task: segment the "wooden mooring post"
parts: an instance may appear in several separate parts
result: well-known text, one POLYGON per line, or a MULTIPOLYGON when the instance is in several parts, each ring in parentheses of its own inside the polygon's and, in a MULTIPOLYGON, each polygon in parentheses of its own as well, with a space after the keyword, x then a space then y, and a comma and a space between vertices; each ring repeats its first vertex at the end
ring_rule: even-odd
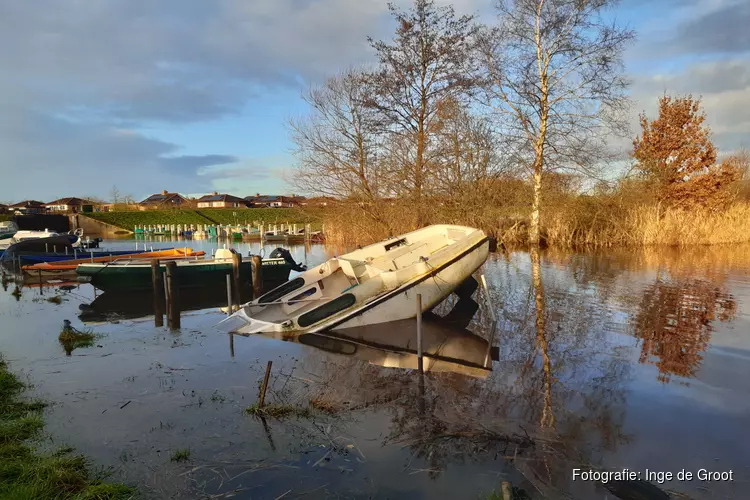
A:
POLYGON ((264 406, 266 391, 267 391, 270 374, 272 366, 272 361, 268 360, 267 366, 263 382, 260 393, 258 407, 261 408, 264 406))
POLYGON ((153 259, 151 262, 153 299, 154 315, 154 321, 155 327, 163 327, 163 315, 164 311, 162 306, 163 302, 162 295, 164 288, 162 281, 162 276, 159 259, 153 259))
POLYGON ((228 316, 233 313, 232 290, 232 278, 231 274, 227 274, 226 277, 227 304, 227 314, 228 316))
POLYGON ((177 263, 174 261, 168 261, 166 264, 165 278, 167 283, 168 303, 168 327, 174 329, 179 329, 181 325, 180 311, 179 280, 177 269, 177 263))
POLYGON ((233 301, 235 310, 239 310, 242 300, 242 289, 241 270, 242 256, 232 248, 232 269, 234 292, 234 299, 233 301))
POLYGON ((259 255, 253 255, 251 258, 251 279, 253 295, 253 298, 257 298, 261 296, 263 292, 262 260, 259 255))
POLYGON ((418 369, 420 373, 424 373, 423 361, 422 328, 422 295, 417 293, 416 298, 416 304, 417 312, 416 310, 417 328, 417 347, 418 365, 418 369))

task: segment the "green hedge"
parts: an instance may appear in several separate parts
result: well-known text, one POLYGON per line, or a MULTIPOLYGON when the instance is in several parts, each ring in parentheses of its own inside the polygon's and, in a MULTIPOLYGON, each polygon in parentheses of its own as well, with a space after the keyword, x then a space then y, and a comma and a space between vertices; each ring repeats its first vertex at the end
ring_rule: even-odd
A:
POLYGON ((186 209, 107 212, 98 212, 83 214, 94 219, 126 229, 131 230, 137 225, 180 224, 240 224, 252 224, 259 222, 264 224, 273 223, 314 223, 319 219, 314 214, 297 209, 278 209, 259 208, 255 209, 202 209, 198 210, 186 209))

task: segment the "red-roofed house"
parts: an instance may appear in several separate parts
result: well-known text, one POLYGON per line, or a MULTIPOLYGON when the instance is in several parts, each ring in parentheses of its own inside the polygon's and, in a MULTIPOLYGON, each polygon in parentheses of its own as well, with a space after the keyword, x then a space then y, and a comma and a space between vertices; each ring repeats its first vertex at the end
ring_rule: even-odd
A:
POLYGON ((93 203, 87 200, 75 197, 70 197, 66 198, 62 198, 45 204, 47 210, 54 212, 72 212, 76 213, 81 211, 83 205, 89 205, 93 206, 93 203))
POLYGON ((150 196, 138 204, 139 210, 156 209, 163 209, 176 207, 180 207, 188 203, 187 199, 177 193, 171 193, 165 190, 160 193, 154 194, 150 196))
POLYGON ((34 200, 26 200, 10 205, 11 211, 18 212, 22 214, 42 214, 46 212, 46 209, 44 203, 34 200))

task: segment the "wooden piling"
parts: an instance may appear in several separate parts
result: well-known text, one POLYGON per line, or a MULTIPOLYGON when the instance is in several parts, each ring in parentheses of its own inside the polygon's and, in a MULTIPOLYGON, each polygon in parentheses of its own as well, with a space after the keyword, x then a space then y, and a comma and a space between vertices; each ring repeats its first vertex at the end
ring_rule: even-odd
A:
POLYGON ((262 258, 258 255, 253 255, 251 258, 251 279, 253 295, 254 300, 262 295, 263 291, 262 263, 262 258))
POLYGON ((423 361, 422 328, 422 295, 417 293, 416 298, 416 304, 417 312, 416 310, 417 328, 417 345, 418 367, 419 372, 423 374, 423 361))
POLYGON ((266 391, 267 391, 270 374, 272 366, 272 361, 268 360, 267 366, 260 394, 258 407, 261 408, 264 406, 266 391))
POLYGON ((232 268, 234 288, 234 301, 235 307, 238 311, 243 301, 243 289, 241 275, 241 271, 242 255, 232 249, 232 268))
POLYGON ((231 315, 233 311, 232 294, 232 279, 231 274, 227 274, 226 277, 227 304, 227 315, 231 315))
POLYGON ((155 322, 155 327, 163 327, 163 321, 162 292, 164 288, 162 281, 162 276, 159 259, 154 259, 151 261, 152 277, 153 303, 155 322))
POLYGON ((168 261, 166 264, 166 271, 165 276, 167 283, 167 288, 169 296, 168 323, 168 327, 175 329, 180 328, 181 324, 180 318, 179 295, 179 281, 177 269, 177 263, 174 261, 168 261))

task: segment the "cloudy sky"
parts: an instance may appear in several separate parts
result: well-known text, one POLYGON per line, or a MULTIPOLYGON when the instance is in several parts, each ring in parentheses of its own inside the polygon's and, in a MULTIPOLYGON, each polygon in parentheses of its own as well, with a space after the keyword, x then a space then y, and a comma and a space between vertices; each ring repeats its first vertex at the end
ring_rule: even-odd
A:
MULTIPOLYGON (((366 36, 387 37, 393 30, 383 0, 0 0, 0 202, 31 198, 45 201, 64 196, 108 196, 115 184, 121 192, 139 198, 164 189, 195 195, 215 190, 240 194, 289 192, 280 172, 293 166, 285 121, 306 111, 299 91, 337 70, 372 60, 366 36)), ((750 143, 750 2, 744 0, 625 0, 615 15, 638 31, 638 40, 627 52, 627 70, 633 81, 633 118, 641 110, 653 111, 657 97, 664 92, 702 94, 719 149, 726 152, 750 143)), ((453 3, 460 13, 475 12, 489 20, 492 0, 458 0, 453 3)))

